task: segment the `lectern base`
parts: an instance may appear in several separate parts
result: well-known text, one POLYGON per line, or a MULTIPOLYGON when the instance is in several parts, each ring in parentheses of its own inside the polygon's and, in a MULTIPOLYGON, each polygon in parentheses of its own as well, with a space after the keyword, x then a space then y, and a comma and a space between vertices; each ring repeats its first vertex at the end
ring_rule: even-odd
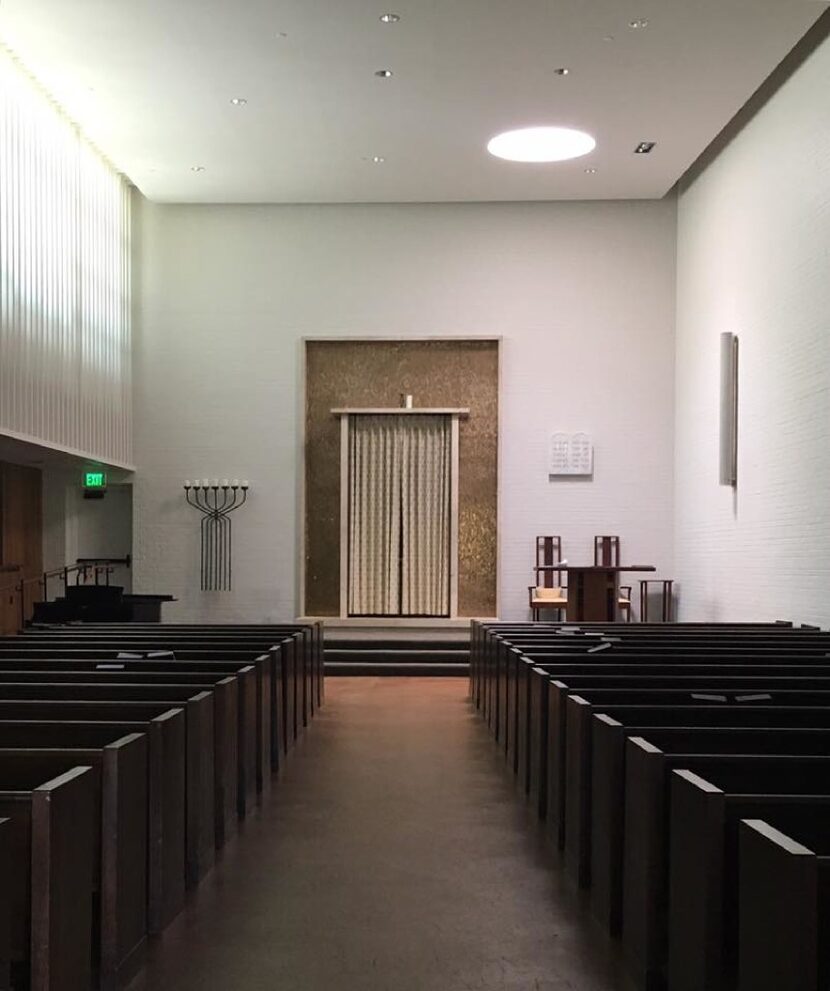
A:
POLYGON ((592 568, 583 570, 568 569, 568 599, 566 612, 568 622, 613 622, 617 621, 618 583, 618 571, 592 568))

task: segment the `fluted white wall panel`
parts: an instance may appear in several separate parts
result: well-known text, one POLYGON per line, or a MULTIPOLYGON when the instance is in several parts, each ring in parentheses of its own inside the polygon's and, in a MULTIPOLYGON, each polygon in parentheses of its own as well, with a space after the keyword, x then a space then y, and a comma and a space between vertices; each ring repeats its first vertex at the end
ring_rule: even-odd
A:
POLYGON ((97 153, 6 52, 0 49, 0 431, 114 464, 128 465, 131 461, 130 200, 128 185, 97 153))

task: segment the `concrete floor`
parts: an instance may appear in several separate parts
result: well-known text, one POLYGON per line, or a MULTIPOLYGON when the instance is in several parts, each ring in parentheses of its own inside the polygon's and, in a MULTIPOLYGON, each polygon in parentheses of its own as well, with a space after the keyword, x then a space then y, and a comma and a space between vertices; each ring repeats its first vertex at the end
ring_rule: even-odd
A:
POLYGON ((569 886, 547 856, 536 825, 514 792, 513 780, 467 699, 465 679, 357 678, 328 681, 326 704, 263 808, 247 822, 181 916, 150 949, 147 964, 128 991, 461 991, 622 991, 629 987, 622 976, 618 950, 591 921, 583 898, 569 886))

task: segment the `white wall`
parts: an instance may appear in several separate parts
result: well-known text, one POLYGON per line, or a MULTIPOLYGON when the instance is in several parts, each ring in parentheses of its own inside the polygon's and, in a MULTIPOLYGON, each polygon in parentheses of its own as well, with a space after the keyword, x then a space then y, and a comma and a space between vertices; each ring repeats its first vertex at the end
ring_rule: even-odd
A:
POLYGON ((676 492, 676 565, 681 584, 682 617, 687 619, 726 620, 785 618, 827 625, 830 621, 830 273, 830 123, 825 96, 830 90, 830 43, 824 43, 679 199, 677 335, 676 492), (737 492, 717 485, 719 333, 732 330, 740 336, 739 478, 737 492))
POLYGON ((136 206, 135 449, 136 590, 174 593, 181 600, 165 614, 176 621, 237 618, 255 621, 293 617, 297 611, 302 336, 502 336, 501 453, 501 615, 524 618, 535 534, 561 532, 570 561, 588 562, 594 533, 620 533, 626 560, 653 562, 669 575, 672 567, 672 492, 675 203, 663 202, 408 206, 228 207, 159 206, 140 201, 136 206), (198 516, 183 503, 182 480, 197 477, 248 477, 252 483, 250 502, 234 517, 234 593, 201 593, 198 589, 198 516), (546 473, 547 435, 554 429, 591 431, 596 439, 596 469, 593 481, 549 481, 546 473))

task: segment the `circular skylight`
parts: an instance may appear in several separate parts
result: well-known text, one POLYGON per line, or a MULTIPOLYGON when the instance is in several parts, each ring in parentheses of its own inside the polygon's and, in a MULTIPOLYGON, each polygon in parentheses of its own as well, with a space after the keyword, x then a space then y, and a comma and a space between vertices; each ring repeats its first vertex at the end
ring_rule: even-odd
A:
POLYGON ((590 153, 596 146, 596 141, 591 135, 575 129, 548 126, 527 128, 501 133, 490 140, 487 147, 490 154, 506 160, 531 163, 557 162, 580 157, 590 153))

